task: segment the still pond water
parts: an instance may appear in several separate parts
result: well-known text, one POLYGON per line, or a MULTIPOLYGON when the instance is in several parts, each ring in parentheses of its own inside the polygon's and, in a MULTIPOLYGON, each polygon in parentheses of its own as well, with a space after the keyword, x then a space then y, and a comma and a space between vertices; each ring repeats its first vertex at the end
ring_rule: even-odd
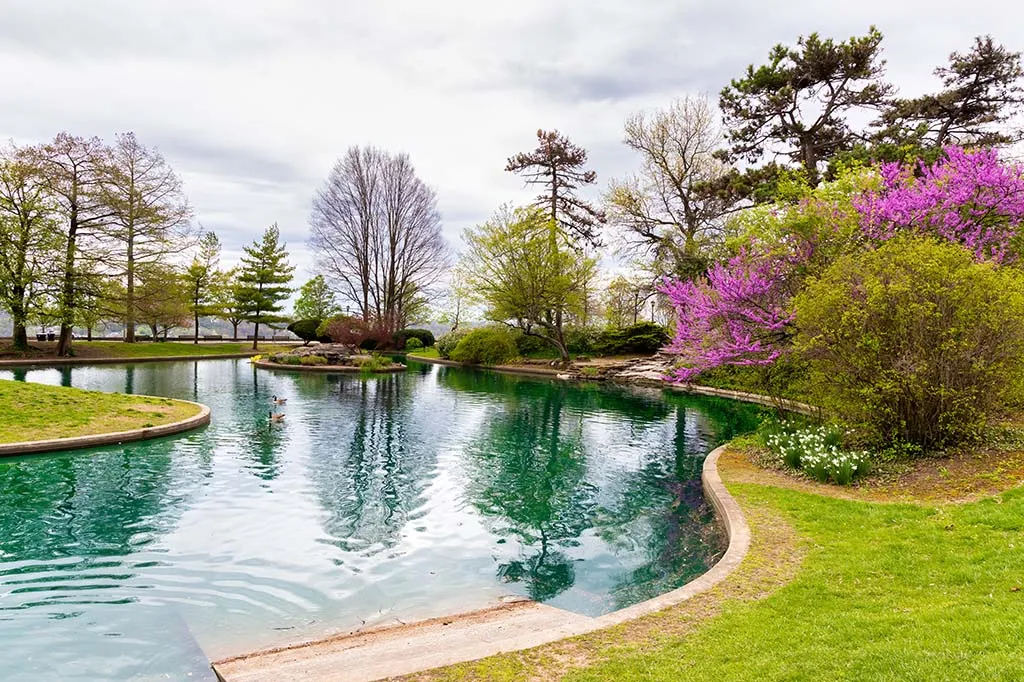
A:
POLYGON ((203 678, 204 654, 212 659, 370 625, 427 617, 488 606, 508 595, 521 595, 592 616, 630 605, 679 586, 706 570, 723 551, 723 538, 701 493, 699 474, 704 457, 715 445, 754 426, 757 412, 748 405, 635 389, 538 380, 412 363, 404 374, 368 378, 259 371, 243 360, 208 360, 203 362, 0 371, 0 378, 190 399, 210 405, 214 422, 201 431, 156 441, 67 453, 0 460, 0 680, 142 680, 203 678), (272 394, 287 398, 284 423, 267 424, 272 394))

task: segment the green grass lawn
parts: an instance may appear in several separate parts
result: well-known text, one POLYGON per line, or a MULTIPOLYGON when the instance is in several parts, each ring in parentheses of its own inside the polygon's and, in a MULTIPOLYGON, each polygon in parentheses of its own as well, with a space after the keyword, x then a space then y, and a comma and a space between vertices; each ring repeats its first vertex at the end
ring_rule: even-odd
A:
MULTIPOLYGON (((161 342, 138 342, 131 344, 115 342, 97 342, 75 341, 73 347, 77 355, 85 357, 119 357, 130 358, 145 357, 200 356, 235 354, 252 352, 251 342, 237 343, 233 342, 217 343, 161 342)), ((263 353, 281 349, 281 346, 268 343, 261 344, 257 352, 263 353)))
POLYGON ((709 594, 633 624, 521 653, 514 653, 417 676, 419 680, 526 680, 616 681, 907 680, 1024 680, 1024 487, 964 505, 889 504, 844 500, 796 490, 746 483, 728 486, 753 519, 754 547, 738 571, 709 594), (785 564, 793 561, 793 573, 751 598, 752 576, 785 564), (788 551, 779 541, 765 541, 775 524, 792 528, 797 538, 788 551))
POLYGON ((0 443, 7 443, 108 433, 161 425, 190 417, 198 413, 199 409, 194 405, 164 398, 153 398, 89 391, 4 380, 0 381, 0 443))
POLYGON ((439 352, 435 346, 431 346, 431 347, 419 349, 408 353, 408 357, 420 357, 440 359, 439 352))

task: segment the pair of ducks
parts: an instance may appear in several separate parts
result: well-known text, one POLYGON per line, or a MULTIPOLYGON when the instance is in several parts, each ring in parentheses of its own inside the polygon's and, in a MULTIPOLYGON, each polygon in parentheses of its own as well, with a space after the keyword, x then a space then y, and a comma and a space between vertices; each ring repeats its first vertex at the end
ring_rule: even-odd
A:
MULTIPOLYGON (((269 419, 271 423, 278 423, 283 422, 285 415, 282 413, 275 413, 272 409, 269 413, 269 419)), ((275 406, 285 405, 287 402, 287 398, 279 398, 275 395, 273 395, 271 403, 275 406)))

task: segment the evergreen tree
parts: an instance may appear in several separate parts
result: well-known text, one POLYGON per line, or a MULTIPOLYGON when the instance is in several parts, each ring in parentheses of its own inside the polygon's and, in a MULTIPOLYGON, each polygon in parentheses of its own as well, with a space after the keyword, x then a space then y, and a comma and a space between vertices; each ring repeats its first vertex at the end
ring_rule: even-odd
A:
POLYGON ((821 178, 819 167, 837 153, 853 148, 859 137, 848 120, 850 113, 884 107, 893 88, 881 81, 884 63, 880 58, 882 34, 873 26, 867 35, 840 42, 821 38, 815 33, 799 39, 796 49, 779 44, 770 52, 768 64, 759 67, 749 66, 743 78, 733 80, 720 94, 720 103, 731 149, 724 155, 731 161, 759 162, 765 156, 782 156, 801 166, 811 187, 817 186, 821 178))
POLYGON ((538 146, 532 152, 521 153, 509 158, 505 170, 526 176, 526 184, 536 184, 544 187, 543 193, 538 196, 534 206, 565 233, 574 235, 592 246, 600 246, 598 229, 605 221, 604 213, 576 195, 576 191, 582 186, 596 183, 596 172, 585 169, 588 154, 585 149, 573 143, 565 136, 556 131, 537 130, 538 146))
POLYGON ((284 307, 284 301, 290 296, 291 288, 287 286, 291 281, 294 268, 289 262, 285 246, 280 240, 279 228, 276 223, 266 230, 261 238, 245 249, 238 275, 238 288, 237 295, 244 319, 254 324, 253 350, 258 349, 259 325, 283 322, 288 319, 280 314, 284 307))

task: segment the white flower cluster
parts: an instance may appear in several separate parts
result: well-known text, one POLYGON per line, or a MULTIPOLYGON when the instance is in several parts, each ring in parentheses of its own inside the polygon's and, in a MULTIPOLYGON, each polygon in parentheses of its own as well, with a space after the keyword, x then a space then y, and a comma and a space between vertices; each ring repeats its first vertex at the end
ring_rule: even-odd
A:
POLYGON ((869 454, 865 451, 849 451, 840 449, 843 433, 838 429, 822 426, 785 433, 770 434, 766 439, 766 444, 780 459, 786 465, 803 471, 817 480, 823 482, 832 481, 841 485, 849 484, 857 474, 865 470, 869 454))

